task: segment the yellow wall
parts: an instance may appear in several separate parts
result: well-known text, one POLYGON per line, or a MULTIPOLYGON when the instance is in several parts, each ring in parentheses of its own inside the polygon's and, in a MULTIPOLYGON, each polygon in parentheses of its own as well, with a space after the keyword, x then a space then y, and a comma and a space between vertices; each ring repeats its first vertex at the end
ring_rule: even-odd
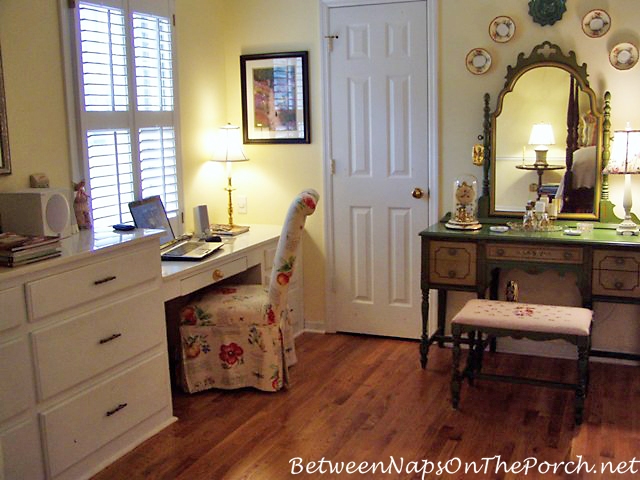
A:
MULTIPOLYGON (((228 122, 241 124, 239 55, 294 50, 309 50, 310 60, 312 144, 308 145, 246 145, 246 151, 251 160, 234 170, 235 194, 248 197, 248 214, 234 216, 238 223, 280 223, 291 198, 302 188, 313 187, 323 193, 322 119, 319 0, 176 0, 180 115, 187 230, 193 227, 192 207, 207 203, 212 221, 226 221, 225 176, 220 166, 206 163, 211 150, 208 141, 218 127, 228 122)), ((438 26, 440 34, 439 70, 440 126, 440 212, 448 211, 453 179, 461 173, 483 174, 471 161, 471 149, 482 129, 482 96, 488 91, 494 100, 502 87, 507 66, 514 63, 518 52, 530 52, 533 45, 549 39, 566 50, 575 50, 579 61, 588 63, 591 85, 599 96, 608 88, 612 93, 612 128, 623 128, 627 120, 640 129, 640 65, 628 71, 617 71, 608 63, 608 51, 620 41, 639 42, 636 26, 640 23, 640 11, 636 7, 637 0, 584 0, 566 3, 568 10, 557 24, 543 27, 533 23, 527 12, 526 0, 479 1, 475 0, 440 0, 438 26), (580 20, 592 8, 606 8, 613 18, 613 30, 601 39, 590 39, 581 31, 580 20), (495 44, 487 34, 489 22, 497 15, 510 15, 517 23, 516 37, 506 44, 495 44), (486 47, 494 58, 489 73, 477 76, 467 72, 463 62, 468 51, 476 47, 486 47)), ((50 175, 52 187, 70 186, 71 178, 69 161, 57 0, 0 0, 0 38, 5 77, 13 174, 0 178, 0 192, 28 186, 28 174, 42 171, 50 175)), ((323 205, 322 200, 317 214, 309 219, 305 244, 305 286, 306 318, 313 323, 324 321, 324 270, 323 205)), ((612 178, 612 201, 621 205, 622 188, 619 179, 612 178)), ((636 199, 634 211, 640 211, 640 199, 636 199)))
POLYGON ((64 102, 64 90, 57 1, 41 1, 1 0, 0 5, 0 44, 2 52, 12 168, 13 174, 0 177, 0 192, 29 187, 29 174, 43 172, 48 174, 52 186, 71 188, 71 173, 67 132, 67 121, 64 102))
MULTIPOLYGON (((618 71, 609 64, 608 55, 613 46, 621 42, 631 42, 639 46, 640 34, 636 26, 640 23, 640 13, 634 0, 599 1, 595 0, 583 0, 576 2, 567 2, 567 10, 560 21, 551 26, 542 26, 533 22, 528 13, 528 2, 520 0, 505 0, 489 2, 480 2, 472 0, 440 0, 440 97, 441 121, 440 126, 441 154, 440 158, 441 212, 449 211, 453 179, 462 172, 471 173, 482 179, 482 169, 471 164, 471 149, 482 129, 483 117, 483 95, 488 92, 491 96, 491 109, 495 109, 495 101, 504 84, 507 66, 515 64, 518 53, 523 52, 528 56, 534 46, 547 40, 560 46, 566 55, 570 50, 575 51, 579 63, 586 63, 591 87, 601 99, 606 89, 612 92, 612 129, 622 129, 629 120, 633 127, 640 128, 640 91, 637 87, 640 83, 640 65, 626 71, 618 71), (580 23, 585 14, 596 8, 604 8, 612 17, 612 28, 604 37, 594 39, 585 35, 580 23), (491 20, 500 15, 509 15, 516 24, 515 37, 506 43, 496 43, 487 35, 491 20), (478 47, 487 49, 492 57, 492 67, 484 75, 473 75, 466 70, 464 59, 470 50, 478 47)), ((617 206, 622 204, 622 180, 610 175, 611 199, 617 206)), ((640 198, 635 203, 634 211, 640 212, 640 198)), ((617 216, 624 216, 621 207, 616 207, 617 216)), ((640 186, 640 179, 634 179, 637 190, 640 186)))

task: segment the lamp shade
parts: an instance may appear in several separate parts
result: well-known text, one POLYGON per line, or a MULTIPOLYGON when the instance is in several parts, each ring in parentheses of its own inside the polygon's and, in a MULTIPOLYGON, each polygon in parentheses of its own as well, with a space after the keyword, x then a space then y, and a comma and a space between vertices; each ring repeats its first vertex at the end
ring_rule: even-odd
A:
POLYGON ((555 144, 555 140, 553 130, 551 125, 547 123, 538 123, 533 125, 530 136, 529 141, 529 145, 551 145, 555 144))
POLYGON ((229 124, 220 128, 220 134, 214 146, 214 152, 211 161, 224 162, 232 162, 247 161, 249 160, 245 154, 242 147, 242 141, 240 131, 240 127, 229 124))
POLYGON ((610 159, 607 165, 603 171, 606 174, 636 174, 640 173, 640 130, 619 130, 614 132, 614 137, 612 142, 610 159))

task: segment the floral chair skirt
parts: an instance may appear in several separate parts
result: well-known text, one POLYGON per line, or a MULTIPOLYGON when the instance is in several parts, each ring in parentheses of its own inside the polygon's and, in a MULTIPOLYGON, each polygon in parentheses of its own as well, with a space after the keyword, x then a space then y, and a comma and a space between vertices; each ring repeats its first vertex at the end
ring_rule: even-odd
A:
POLYGON ((285 308, 283 321, 277 323, 266 314, 259 313, 266 300, 266 293, 261 286, 246 285, 233 287, 232 293, 228 288, 217 294, 210 295, 201 302, 187 306, 182 310, 180 331, 181 343, 181 359, 178 378, 181 388, 189 394, 212 388, 231 389, 250 387, 265 391, 277 391, 288 383, 288 366, 296 364, 296 358, 292 328, 288 325, 285 308))

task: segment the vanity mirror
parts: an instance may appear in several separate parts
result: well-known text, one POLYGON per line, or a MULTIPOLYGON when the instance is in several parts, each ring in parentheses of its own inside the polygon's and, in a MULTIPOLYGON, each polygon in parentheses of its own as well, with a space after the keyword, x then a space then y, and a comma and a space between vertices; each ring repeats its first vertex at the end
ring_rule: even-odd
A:
POLYGON ((597 98, 587 79, 586 64, 578 65, 574 51, 565 55, 558 46, 548 41, 534 47, 529 56, 519 53, 515 66, 507 67, 506 82, 497 99, 495 111, 490 114, 489 95, 485 95, 485 119, 484 123, 485 155, 483 194, 489 196, 488 207, 481 203, 481 207, 491 216, 523 216, 527 202, 545 196, 558 199, 560 219, 574 219, 597 220, 602 189, 602 176, 603 158, 608 159, 609 140, 609 105, 607 99, 603 113, 598 107, 597 98))

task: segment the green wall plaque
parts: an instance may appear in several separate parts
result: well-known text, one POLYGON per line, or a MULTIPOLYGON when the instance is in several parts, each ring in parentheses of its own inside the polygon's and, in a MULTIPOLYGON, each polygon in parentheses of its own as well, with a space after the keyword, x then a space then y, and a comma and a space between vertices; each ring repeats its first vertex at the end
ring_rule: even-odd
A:
POLYGON ((566 9, 566 0, 529 0, 529 12, 534 22, 543 26, 548 25, 552 25, 557 21, 561 19, 566 9))

